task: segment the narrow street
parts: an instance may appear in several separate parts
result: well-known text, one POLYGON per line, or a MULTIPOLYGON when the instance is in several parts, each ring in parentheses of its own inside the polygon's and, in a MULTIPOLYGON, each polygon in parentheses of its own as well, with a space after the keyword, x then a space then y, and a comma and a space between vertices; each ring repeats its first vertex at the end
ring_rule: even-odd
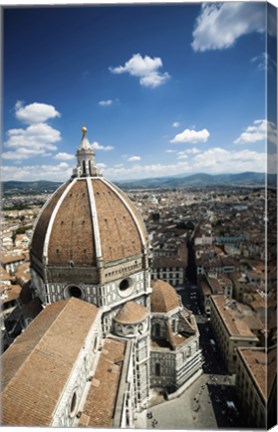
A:
POLYGON ((235 379, 235 375, 229 375, 221 352, 219 348, 209 320, 204 312, 200 293, 196 285, 187 282, 185 289, 179 292, 182 298, 183 305, 194 313, 200 334, 200 345, 202 349, 203 359, 203 368, 205 381, 208 391, 208 395, 212 405, 216 421, 217 427, 226 427, 231 428, 240 427, 244 427, 245 423, 245 414, 240 412, 240 407, 236 396, 235 379))

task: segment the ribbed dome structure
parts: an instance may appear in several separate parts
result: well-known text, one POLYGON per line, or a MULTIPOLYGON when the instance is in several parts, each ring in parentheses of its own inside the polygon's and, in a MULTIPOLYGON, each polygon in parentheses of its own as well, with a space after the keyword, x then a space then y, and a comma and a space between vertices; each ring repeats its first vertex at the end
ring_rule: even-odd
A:
POLYGON ((174 288, 168 283, 158 279, 152 281, 151 286, 153 290, 151 296, 151 311, 157 313, 166 313, 172 310, 181 306, 178 296, 174 288))
POLYGON ((66 266, 72 263, 76 265, 96 266, 99 259, 107 263, 138 255, 143 252, 146 236, 144 226, 136 209, 125 194, 109 182, 100 177, 91 178, 76 178, 64 184, 48 201, 40 216, 35 229, 32 242, 32 254, 40 261, 45 260, 48 265, 61 265, 66 266))
MULTIPOLYGON (((43 279, 49 281, 53 280, 58 281, 62 278, 62 273, 57 270, 71 269, 71 280, 76 281, 78 276, 74 274, 74 269, 82 269, 90 267, 97 269, 108 269, 113 265, 135 259, 138 268, 145 268, 146 258, 147 237, 145 227, 140 215, 131 201, 120 189, 100 175, 94 161, 94 152, 86 136, 86 128, 82 128, 82 138, 81 143, 77 150, 77 166, 74 170, 73 177, 60 187, 47 202, 42 210, 35 227, 31 245, 31 258, 32 266, 43 279)), ((109 280, 113 280, 113 272, 102 272, 102 278, 94 272, 90 273, 86 272, 85 281, 96 283, 103 282, 107 275, 109 280)), ((128 273, 132 270, 132 265, 124 270, 128 273)), ((114 279, 119 278, 115 272, 114 279)), ((133 261, 133 271, 136 266, 133 261)), ((79 280, 83 278, 79 276, 79 280)))
POLYGON ((143 306, 134 302, 127 302, 118 313, 114 318, 114 321, 124 324, 131 324, 139 322, 143 320, 147 317, 148 314, 148 310, 143 306))

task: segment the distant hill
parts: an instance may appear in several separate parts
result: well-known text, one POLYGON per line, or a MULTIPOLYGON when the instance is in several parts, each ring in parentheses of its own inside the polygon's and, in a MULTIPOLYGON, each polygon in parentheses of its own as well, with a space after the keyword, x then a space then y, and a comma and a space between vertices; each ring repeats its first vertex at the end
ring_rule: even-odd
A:
POLYGON ((46 181, 42 180, 43 181, 34 181, 30 182, 18 181, 8 181, 2 182, 2 189, 3 193, 8 194, 13 194, 18 193, 30 195, 34 194, 45 193, 52 193, 63 183, 59 182, 46 181))
MULTIPOLYGON (((138 180, 120 181, 113 181, 120 187, 126 189, 162 188, 179 188, 202 187, 202 188, 214 186, 263 186, 265 182, 265 173, 245 172, 244 173, 234 174, 226 174, 212 175, 202 173, 184 176, 177 176, 153 178, 142 179, 138 180)), ((13 194, 17 193, 26 194, 53 193, 61 184, 60 182, 42 181, 31 182, 13 181, 2 182, 2 191, 6 194, 13 194)), ((268 185, 275 188, 277 184, 277 176, 274 174, 268 174, 268 185)))
MULTIPOLYGON (((225 186, 235 186, 244 185, 253 186, 264 185, 265 181, 265 173, 245 172, 244 173, 234 174, 227 174, 211 175, 202 173, 184 176, 152 178, 139 180, 119 181, 116 183, 121 187, 126 189, 147 188, 156 188, 160 187, 167 188, 196 187, 225 186)), ((268 174, 268 182, 269 186, 276 187, 277 177, 275 174, 268 174)))

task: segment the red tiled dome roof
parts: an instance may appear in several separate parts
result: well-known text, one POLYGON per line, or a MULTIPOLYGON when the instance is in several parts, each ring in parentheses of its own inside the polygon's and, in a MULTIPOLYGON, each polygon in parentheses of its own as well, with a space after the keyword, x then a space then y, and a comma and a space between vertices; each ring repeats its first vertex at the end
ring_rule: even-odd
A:
POLYGON ((101 177, 79 177, 67 182, 58 189, 45 205, 41 213, 35 228, 31 246, 31 254, 35 259, 52 266, 68 266, 71 262, 78 266, 91 266, 96 267, 98 259, 105 263, 113 262, 142 254, 146 241, 146 232, 144 224, 138 212, 127 196, 114 185, 101 177))
POLYGON ((148 314, 148 310, 143 306, 137 303, 130 301, 132 302, 127 302, 120 310, 116 316, 114 318, 115 321, 119 323, 126 324, 136 323, 141 321, 146 318, 148 314))
POLYGON ((163 313, 168 312, 180 306, 180 302, 177 294, 174 288, 168 283, 158 279, 159 280, 153 280, 151 285, 153 290, 151 296, 151 312, 163 313))

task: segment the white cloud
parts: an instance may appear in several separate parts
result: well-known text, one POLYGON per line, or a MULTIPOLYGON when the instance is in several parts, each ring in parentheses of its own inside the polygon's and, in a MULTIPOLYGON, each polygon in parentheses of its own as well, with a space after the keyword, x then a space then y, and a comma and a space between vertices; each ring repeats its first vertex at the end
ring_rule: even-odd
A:
POLYGON ((111 106, 113 103, 114 102, 110 99, 106 100, 102 100, 98 102, 99 105, 104 107, 111 106))
POLYGON ((12 166, 14 167, 6 166, 2 167, 3 180, 14 180, 25 181, 50 180, 60 181, 62 182, 66 180, 71 176, 72 172, 72 168, 67 163, 63 162, 57 165, 49 165, 43 164, 39 165, 19 166, 12 166))
POLYGON ((201 13, 198 17, 196 23, 193 33, 193 38, 192 47, 194 51, 201 51, 223 49, 231 47, 238 38, 246 34, 253 32, 263 32, 265 28, 265 14, 266 9, 264 4, 243 2, 237 2, 215 3, 203 3, 201 13))
POLYGON ((174 122, 172 125, 172 127, 176 128, 179 127, 180 123, 178 122, 174 122))
POLYGON ((190 154, 197 154, 201 152, 198 148, 194 147, 192 149, 188 149, 184 151, 187 153, 190 154))
POLYGON ((49 125, 45 122, 48 119, 61 116, 60 115, 53 106, 40 103, 34 103, 24 106, 22 101, 17 101, 15 105, 15 115, 21 122, 29 124, 24 128, 15 128, 7 130, 7 139, 3 146, 10 150, 2 153, 3 158, 16 161, 24 160, 33 157, 40 156, 45 157, 51 155, 50 151, 56 151, 58 146, 54 145, 61 140, 61 136, 60 132, 49 125))
POLYGON ((229 151, 222 148, 216 147, 194 155, 190 161, 182 159, 172 164, 155 164, 145 165, 137 164, 131 167, 107 168, 104 171, 104 175, 112 179, 133 179, 181 174, 188 174, 200 172, 215 174, 222 173, 232 173, 250 171, 265 172, 265 154, 249 150, 233 151, 229 151))
POLYGON ((57 142, 61 140, 61 136, 59 131, 44 123, 40 123, 28 126, 25 130, 21 128, 8 130, 7 134, 8 136, 8 141, 4 144, 8 147, 31 147, 36 146, 46 148, 50 150, 54 150, 57 148, 51 144, 57 142))
POLYGON ((97 163, 96 166, 101 169, 103 169, 107 167, 107 165, 103 163, 97 163))
MULTIPOLYGON (((121 180, 151 177, 166 176, 178 174, 189 174, 198 172, 202 172, 214 174, 221 173, 231 173, 249 171, 265 172, 265 154, 249 150, 229 151, 222 148, 216 147, 195 155, 190 161, 182 160, 172 164, 162 164, 158 163, 146 165, 142 165, 138 164, 127 167, 122 166, 114 167, 104 167, 104 164, 100 164, 104 170, 104 174, 107 178, 121 180)), ((72 173, 72 169, 68 164, 63 162, 57 165, 35 165, 29 166, 11 167, 3 166, 3 180, 38 180, 40 179, 53 180, 54 177, 57 181, 64 181, 70 177, 72 173)))
POLYGON ((200 150, 195 147, 191 148, 193 149, 188 149, 181 151, 177 153, 177 159, 186 159, 188 158, 188 154, 192 154, 195 155, 201 152, 200 151, 200 150))
POLYGON ((169 153, 176 153, 176 150, 170 149, 168 149, 164 152, 169 153))
POLYGON ((53 159, 62 160, 71 160, 75 158, 76 157, 72 154, 71 154, 64 152, 60 152, 56 154, 53 158, 53 159))
POLYGON ((177 159, 181 160, 182 159, 188 159, 188 154, 187 156, 186 151, 180 151, 182 152, 178 152, 177 157, 177 159))
POLYGON ((277 144, 277 130, 274 123, 266 120, 255 120, 252 126, 248 126, 244 132, 233 142, 236 144, 251 144, 260 141, 264 141, 268 138, 269 142, 273 144, 277 144))
POLYGON ((160 164, 141 165, 137 164, 130 167, 112 168, 108 168, 104 171, 104 175, 112 179, 132 179, 141 178, 173 175, 179 173, 186 172, 189 168, 188 162, 180 162, 178 163, 170 164, 166 165, 160 164))
POLYGON ((173 143, 190 143, 205 142, 209 139, 210 134, 207 129, 204 129, 200 131, 191 130, 189 129, 185 129, 184 131, 176 135, 170 142, 173 143))
POLYGON ((13 151, 3 152, 2 155, 3 159, 16 161, 25 160, 29 158, 38 156, 42 156, 44 157, 49 156, 49 153, 46 153, 44 150, 23 148, 23 147, 13 151))
POLYGON ((128 73, 131 75, 139 78, 139 81, 142 86, 155 88, 165 83, 171 76, 166 72, 162 73, 157 69, 160 69, 163 65, 161 58, 157 57, 152 58, 148 56, 142 57, 141 54, 134 54, 124 65, 125 66, 111 67, 109 68, 110 72, 117 74, 128 73))
POLYGON ((98 142, 93 142, 92 144, 94 149, 97 150, 110 151, 114 149, 114 147, 112 146, 103 146, 98 143, 98 142))
POLYGON ((132 156, 128 158, 127 161, 137 161, 141 160, 141 157, 139 156, 132 156))
POLYGON ((265 172, 265 154, 245 149, 240 151, 230 151, 217 147, 216 148, 212 148, 194 157, 194 161, 192 165, 192 169, 199 172, 214 173, 228 173, 250 171, 265 172))
POLYGON ((3 153, 3 158, 10 159, 25 159, 36 156, 44 156, 48 155, 48 152, 57 150, 55 143, 61 140, 60 132, 45 123, 37 123, 29 126, 25 129, 21 128, 13 129, 8 130, 7 135, 8 139, 4 144, 6 148, 13 149, 13 156, 11 152, 3 153))
POLYGON ((15 106, 15 114, 16 118, 24 123, 30 124, 43 123, 48 120, 57 117, 61 117, 60 113, 56 110, 54 106, 48 104, 40 103, 34 103, 24 106, 22 101, 18 101, 15 106))

